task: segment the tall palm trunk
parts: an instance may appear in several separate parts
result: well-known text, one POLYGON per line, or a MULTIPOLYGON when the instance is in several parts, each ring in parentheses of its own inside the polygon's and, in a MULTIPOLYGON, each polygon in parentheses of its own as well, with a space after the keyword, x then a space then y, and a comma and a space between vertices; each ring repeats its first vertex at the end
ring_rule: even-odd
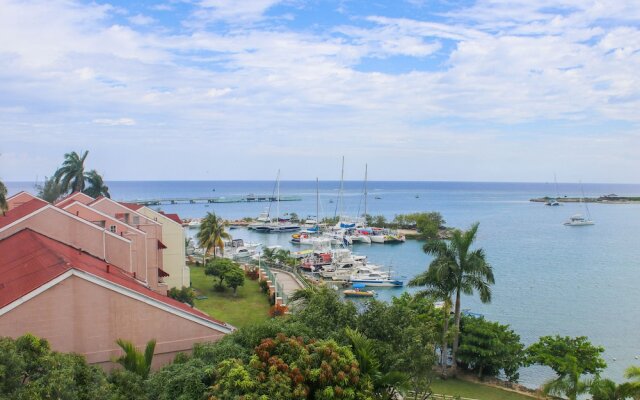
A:
POLYGON ((460 290, 456 291, 455 316, 455 332, 452 349, 452 376, 455 377, 457 376, 457 363, 456 358, 459 342, 460 331, 461 311, 460 309, 461 305, 461 297, 460 290))
POLYGON ((447 333, 449 328, 450 310, 450 301, 445 301, 444 307, 444 316, 442 337, 441 348, 441 362, 442 370, 441 375, 443 379, 447 379, 447 368, 448 354, 447 333))

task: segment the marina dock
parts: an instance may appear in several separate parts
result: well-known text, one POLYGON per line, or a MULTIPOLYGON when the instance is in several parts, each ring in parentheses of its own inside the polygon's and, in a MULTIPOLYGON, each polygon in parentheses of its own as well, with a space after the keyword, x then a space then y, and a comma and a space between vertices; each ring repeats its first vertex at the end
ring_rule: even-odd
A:
MULTIPOLYGON (((177 198, 136 199, 134 200, 129 200, 126 202, 149 206, 175 204, 191 204, 214 203, 243 203, 266 202, 277 202, 279 197, 270 195, 255 195, 252 194, 244 196, 221 196, 217 197, 177 198)), ((278 201, 300 201, 303 199, 299 196, 280 196, 278 201)))
POLYGON ((560 203, 575 203, 584 202, 588 203, 623 204, 627 204, 640 203, 640 197, 636 196, 626 196, 608 195, 595 198, 596 197, 587 197, 583 198, 577 197, 546 197, 536 198, 530 199, 530 202, 540 202, 545 203, 552 198, 560 203))

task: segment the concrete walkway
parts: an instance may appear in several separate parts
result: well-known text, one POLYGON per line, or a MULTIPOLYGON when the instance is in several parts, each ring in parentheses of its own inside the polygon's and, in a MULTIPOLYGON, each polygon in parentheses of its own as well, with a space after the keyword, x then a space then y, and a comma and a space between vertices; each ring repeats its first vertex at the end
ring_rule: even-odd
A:
POLYGON ((304 288, 304 286, 292 273, 285 271, 273 268, 271 268, 272 273, 276 274, 276 281, 278 285, 281 285, 282 289, 287 297, 294 293, 296 291, 300 289, 304 288))

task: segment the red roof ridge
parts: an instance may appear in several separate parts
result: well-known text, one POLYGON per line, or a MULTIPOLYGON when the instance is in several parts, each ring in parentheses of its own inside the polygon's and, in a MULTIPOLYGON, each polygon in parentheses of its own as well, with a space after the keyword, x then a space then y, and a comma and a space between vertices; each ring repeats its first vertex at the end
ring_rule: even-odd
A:
POLYGON ((0 229, 1 229, 27 216, 32 214, 38 210, 45 207, 50 204, 43 200, 38 198, 34 198, 10 210, 3 214, 0 213, 0 229))

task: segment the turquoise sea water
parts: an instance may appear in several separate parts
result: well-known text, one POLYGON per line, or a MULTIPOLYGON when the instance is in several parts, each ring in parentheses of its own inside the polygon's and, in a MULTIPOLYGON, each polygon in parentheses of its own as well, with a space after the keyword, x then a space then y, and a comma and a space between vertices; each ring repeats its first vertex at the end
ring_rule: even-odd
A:
MULTIPOLYGON (((395 214, 419 211, 439 211, 450 226, 464 228, 477 221, 481 223, 477 244, 484 248, 496 276, 492 304, 482 304, 474 296, 463 299, 463 307, 484 314, 488 319, 510 324, 527 345, 540 336, 554 334, 589 337, 592 342, 606 347, 605 358, 609 366, 605 375, 621 382, 624 369, 630 365, 640 365, 640 225, 640 205, 589 204, 595 226, 567 227, 562 224, 570 215, 585 212, 581 204, 566 204, 559 207, 551 207, 529 202, 530 198, 557 194, 554 184, 506 183, 412 182, 369 182, 368 213, 382 214, 391 219, 395 214)), ((162 197, 224 196, 273 193, 273 182, 226 182, 110 182, 112 197, 121 200, 162 197)), ((408 279, 425 269, 431 259, 421 251, 421 242, 408 241, 400 245, 355 245, 354 251, 368 256, 371 262, 388 266, 408 279)), ((199 217, 211 210, 227 218, 257 216, 269 203, 160 206, 165 211, 179 213, 181 217, 199 217)), ((280 203, 280 212, 296 212, 299 216, 316 215, 316 182, 286 182, 281 182, 281 193, 302 195, 303 201, 280 203)), ((606 194, 640 195, 640 185, 583 184, 586 197, 606 194)), ((353 215, 363 211, 362 182, 345 182, 344 212, 353 215)), ((321 216, 334 216, 338 182, 320 182, 321 216)), ((288 246, 289 235, 263 235, 241 229, 230 231, 234 236, 264 243, 288 246)), ((553 375, 545 368, 533 367, 521 371, 521 383, 535 387, 553 375)), ((559 184, 560 195, 580 196, 582 186, 575 184, 559 184)), ((379 299, 389 299, 406 289, 380 289, 379 299)), ((32 190, 32 185, 24 183, 7 183, 10 193, 21 189, 32 190)))

